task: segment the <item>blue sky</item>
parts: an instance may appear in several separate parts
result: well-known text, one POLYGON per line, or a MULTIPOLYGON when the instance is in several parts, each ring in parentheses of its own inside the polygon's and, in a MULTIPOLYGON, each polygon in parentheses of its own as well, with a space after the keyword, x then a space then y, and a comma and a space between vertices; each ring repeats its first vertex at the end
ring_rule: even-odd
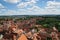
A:
POLYGON ((49 14, 54 15, 58 15, 59 14, 60 16, 60 0, 0 0, 0 15, 51 15, 49 14))

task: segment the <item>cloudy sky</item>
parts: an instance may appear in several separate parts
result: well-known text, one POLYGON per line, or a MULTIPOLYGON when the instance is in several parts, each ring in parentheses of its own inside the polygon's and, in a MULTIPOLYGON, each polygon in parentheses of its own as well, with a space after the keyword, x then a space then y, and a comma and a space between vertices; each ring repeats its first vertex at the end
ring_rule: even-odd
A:
POLYGON ((0 15, 60 15, 60 0, 0 0, 0 15))

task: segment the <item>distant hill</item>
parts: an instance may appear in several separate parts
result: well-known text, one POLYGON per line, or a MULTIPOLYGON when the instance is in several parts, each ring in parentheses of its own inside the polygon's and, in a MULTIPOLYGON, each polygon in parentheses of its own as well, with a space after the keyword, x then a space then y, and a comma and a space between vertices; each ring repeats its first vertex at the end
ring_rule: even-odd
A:
POLYGON ((9 16, 0 16, 0 18, 19 18, 28 17, 32 16, 30 17, 59 17, 60 19, 60 15, 13 15, 9 16))

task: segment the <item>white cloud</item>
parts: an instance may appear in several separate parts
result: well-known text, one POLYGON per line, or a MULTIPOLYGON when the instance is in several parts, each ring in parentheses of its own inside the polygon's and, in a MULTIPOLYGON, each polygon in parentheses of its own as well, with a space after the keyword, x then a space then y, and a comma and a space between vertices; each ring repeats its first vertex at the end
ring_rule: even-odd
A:
POLYGON ((60 2, 50 1, 48 1, 47 4, 46 8, 53 9, 59 9, 60 7, 60 2))
MULTIPOLYGON (((12 10, 10 10, 5 12, 5 14, 0 14, 3 15, 42 15, 55 14, 60 14, 60 9, 57 8, 60 8, 60 2, 48 1, 46 7, 45 8, 41 8, 38 6, 34 5, 30 8, 25 9, 20 9, 22 8, 26 7, 28 5, 24 3, 20 4, 21 6, 19 7, 21 8, 16 11, 12 10)), ((25 3, 29 3, 31 2, 27 2, 25 3)))
POLYGON ((22 0, 4 0, 5 2, 12 3, 17 3, 21 1, 22 0))
POLYGON ((33 3, 35 3, 40 0, 25 0, 25 1, 33 3))
POLYGON ((6 7, 0 3, 0 15, 1 13, 6 11, 6 7))
POLYGON ((5 14, 0 14, 3 15, 41 15, 46 14, 42 12, 44 12, 44 10, 37 6, 33 6, 32 8, 26 9, 20 9, 16 11, 12 10, 6 11, 5 14))
POLYGON ((18 8, 23 8, 27 6, 27 4, 23 2, 17 5, 18 8))
POLYGON ((27 11, 23 11, 24 13, 34 15, 43 15, 56 14, 60 14, 60 2, 48 1, 46 7, 44 9, 34 5, 34 6, 31 7, 33 8, 28 8, 27 11))
POLYGON ((45 8, 46 12, 44 13, 53 14, 60 14, 60 2, 53 1, 49 1, 48 0, 47 5, 45 8))
POLYGON ((40 0, 31 0, 30 3, 38 3, 36 2, 40 0))
POLYGON ((34 4, 38 2, 36 1, 40 1, 38 0, 29 0, 31 1, 28 0, 28 2, 22 2, 17 5, 18 8, 23 8, 29 6, 27 5, 32 6, 36 5, 34 4))
POLYGON ((5 8, 0 2, 0 9, 1 9, 5 8))
POLYGON ((7 10, 4 12, 0 13, 0 15, 14 15, 15 14, 16 16, 16 11, 12 10, 7 10))

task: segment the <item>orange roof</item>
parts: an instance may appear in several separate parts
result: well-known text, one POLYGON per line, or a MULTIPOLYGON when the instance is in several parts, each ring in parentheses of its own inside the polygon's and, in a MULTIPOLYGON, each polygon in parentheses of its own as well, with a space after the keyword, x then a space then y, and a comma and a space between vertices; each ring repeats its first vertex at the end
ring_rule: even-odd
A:
POLYGON ((26 36, 23 34, 17 39, 20 40, 28 40, 26 36))

